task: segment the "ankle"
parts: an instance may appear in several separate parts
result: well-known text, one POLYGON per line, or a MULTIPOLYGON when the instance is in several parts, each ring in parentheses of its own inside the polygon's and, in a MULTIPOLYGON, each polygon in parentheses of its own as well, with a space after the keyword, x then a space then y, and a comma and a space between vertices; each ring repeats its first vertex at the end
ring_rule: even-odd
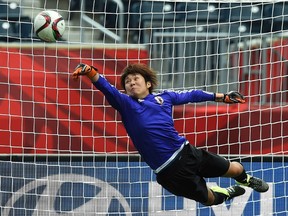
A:
POLYGON ((249 177, 245 170, 243 168, 243 172, 238 176, 234 177, 234 179, 238 182, 242 183, 246 183, 247 182, 249 177))
POLYGON ((223 203, 226 199, 227 201, 228 196, 222 193, 212 191, 212 192, 214 196, 214 203, 213 201, 212 205, 217 205, 223 203))

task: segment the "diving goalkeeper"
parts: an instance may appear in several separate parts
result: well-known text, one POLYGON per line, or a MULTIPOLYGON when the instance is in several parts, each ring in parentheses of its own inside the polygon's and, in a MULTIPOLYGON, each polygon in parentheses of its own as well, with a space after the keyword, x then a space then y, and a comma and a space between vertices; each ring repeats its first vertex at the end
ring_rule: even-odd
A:
POLYGON ((152 93, 157 84, 157 80, 156 73, 150 68, 143 64, 132 64, 127 66, 123 71, 121 78, 121 84, 126 93, 122 93, 107 81, 98 71, 95 67, 84 64, 79 64, 71 76, 76 80, 83 74, 88 77, 96 88, 100 90, 105 96, 110 105, 114 108, 121 114, 122 120, 127 132, 136 148, 143 159, 154 171, 156 175, 157 182, 174 195, 181 196, 194 200, 208 206, 221 204, 225 201, 244 194, 246 190, 241 186, 248 186, 259 192, 266 192, 269 188, 268 184, 262 180, 247 174, 243 166, 238 162, 228 160, 220 156, 194 146, 184 137, 179 135, 174 126, 172 115, 172 107, 175 105, 208 101, 222 102, 230 104, 237 103, 244 103, 245 99, 239 92, 233 91, 224 94, 207 92, 200 90, 178 91, 166 90, 157 94, 152 93), (208 188, 205 179, 213 177, 229 177, 236 180, 236 184, 228 188, 214 187, 208 188))

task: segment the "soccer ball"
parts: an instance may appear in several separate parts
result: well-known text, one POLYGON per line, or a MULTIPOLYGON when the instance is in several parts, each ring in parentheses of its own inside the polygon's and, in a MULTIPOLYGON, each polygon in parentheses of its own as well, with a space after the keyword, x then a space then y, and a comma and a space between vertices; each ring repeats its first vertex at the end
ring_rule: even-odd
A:
POLYGON ((63 18, 58 12, 50 10, 46 10, 41 12, 35 17, 34 22, 34 30, 37 37, 46 42, 54 42, 60 39, 62 36, 65 30, 65 22, 63 18))

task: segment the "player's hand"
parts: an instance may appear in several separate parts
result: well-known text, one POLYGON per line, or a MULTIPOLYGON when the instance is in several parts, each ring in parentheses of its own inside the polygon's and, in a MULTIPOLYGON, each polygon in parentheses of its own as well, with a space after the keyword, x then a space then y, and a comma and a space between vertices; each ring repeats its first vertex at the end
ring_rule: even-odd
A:
POLYGON ((90 66, 86 64, 81 63, 77 65, 72 75, 72 77, 74 80, 78 79, 78 77, 82 75, 86 75, 87 77, 91 79, 96 75, 98 71, 96 67, 90 66))
POLYGON ((224 95, 223 102, 226 103, 230 103, 228 104, 235 103, 245 103, 245 99, 243 95, 240 93, 236 91, 231 91, 225 94, 224 95))

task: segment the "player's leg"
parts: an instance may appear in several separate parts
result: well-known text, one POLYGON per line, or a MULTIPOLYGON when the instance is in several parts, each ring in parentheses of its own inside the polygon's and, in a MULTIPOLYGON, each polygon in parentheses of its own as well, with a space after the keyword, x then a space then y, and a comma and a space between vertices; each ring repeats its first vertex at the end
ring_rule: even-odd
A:
POLYGON ((251 187, 253 189, 258 192, 265 192, 269 189, 269 185, 264 181, 261 179, 254 177, 250 176, 252 175, 247 174, 242 164, 238 162, 231 162, 220 156, 216 154, 202 150, 203 151, 202 155, 204 163, 203 164, 200 168, 201 172, 201 175, 208 178, 213 177, 219 177, 221 176, 226 177, 230 177, 235 179, 237 184, 239 185, 251 187))
POLYGON ((250 187, 256 191, 259 192, 265 192, 269 189, 269 185, 263 180, 256 177, 250 176, 252 175, 247 174, 244 168, 241 163, 237 162, 230 162, 230 165, 228 170, 224 175, 224 177, 231 177, 235 179, 237 184, 244 186, 250 187))
MULTIPOLYGON (((207 184, 203 176, 199 175, 199 168, 203 161, 206 161, 206 154, 202 155, 202 150, 197 149, 194 147, 186 146, 181 153, 181 157, 173 162, 171 165, 159 173, 157 175, 157 182, 161 185, 167 190, 176 195, 185 197, 196 201, 201 203, 205 205, 216 205, 222 203, 226 200, 242 195, 245 191, 242 187, 238 186, 234 186, 227 188, 214 187, 211 189, 207 187, 207 184)), ((214 166, 208 173, 213 172, 213 175, 221 176, 228 170, 229 166, 229 161, 226 160, 222 161, 224 158, 216 159, 220 163, 217 171, 214 171, 214 166)), ((206 166, 202 168, 206 170, 206 166)))
MULTIPOLYGON (((201 202, 202 204, 210 206, 211 205, 217 205, 222 203, 225 201, 244 194, 245 193, 245 189, 237 185, 232 186, 227 188, 223 188, 218 186, 213 186, 215 187, 208 188, 206 182, 202 177, 219 177, 224 175, 229 170, 230 166, 230 162, 224 158, 218 155, 202 150, 198 149, 191 145, 190 150, 190 155, 188 160, 196 160, 200 163, 198 163, 197 171, 195 172, 196 176, 193 177, 194 181, 197 182, 197 187, 198 191, 202 191, 202 197, 206 197, 205 202, 201 202)), ((191 161, 187 161, 187 164, 191 164, 191 161)), ((187 172, 191 168, 187 167, 187 172)), ((238 172, 241 173, 240 166, 238 172)), ((236 172, 235 175, 239 175, 236 172)), ((200 195, 197 199, 199 200, 200 195)), ((192 178, 191 181, 192 183, 192 178)))
POLYGON ((229 200, 242 195, 245 193, 245 189, 237 185, 232 186, 227 188, 222 188, 218 186, 213 186, 215 187, 208 188, 208 199, 206 203, 202 203, 205 205, 211 206, 212 205, 217 205, 222 203, 227 200, 229 200))

